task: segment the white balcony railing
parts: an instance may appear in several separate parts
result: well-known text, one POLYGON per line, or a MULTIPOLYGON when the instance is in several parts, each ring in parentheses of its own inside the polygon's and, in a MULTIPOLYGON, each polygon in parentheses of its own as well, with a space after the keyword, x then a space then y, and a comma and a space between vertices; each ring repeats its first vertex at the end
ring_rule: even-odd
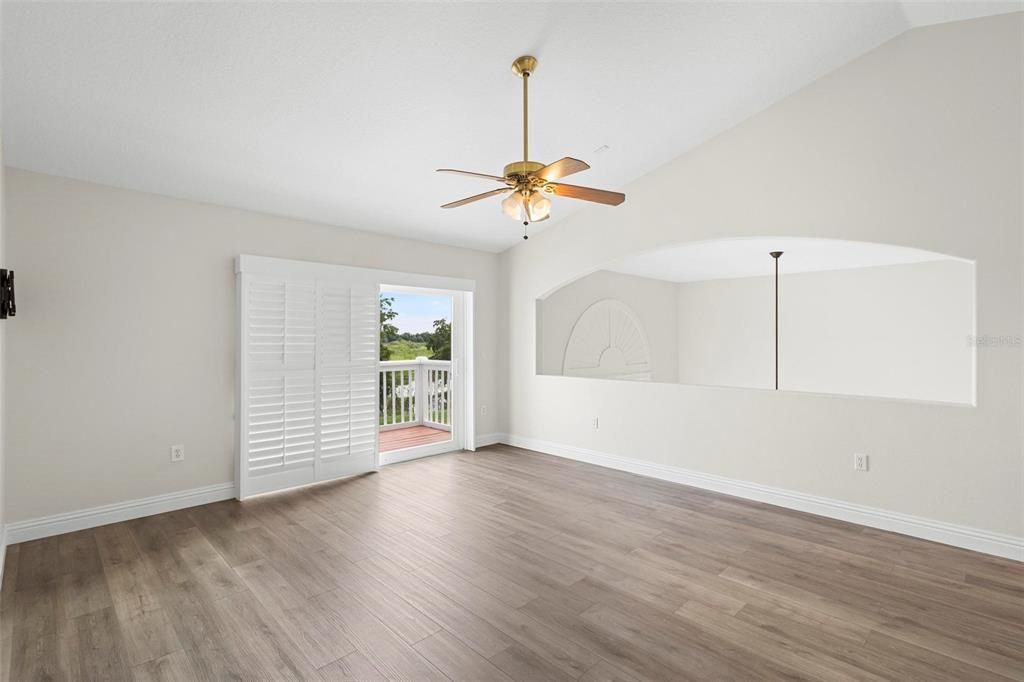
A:
POLYGON ((451 362, 420 357, 414 360, 402 361, 381 361, 379 377, 380 429, 385 430, 421 425, 451 431, 450 397, 451 362))

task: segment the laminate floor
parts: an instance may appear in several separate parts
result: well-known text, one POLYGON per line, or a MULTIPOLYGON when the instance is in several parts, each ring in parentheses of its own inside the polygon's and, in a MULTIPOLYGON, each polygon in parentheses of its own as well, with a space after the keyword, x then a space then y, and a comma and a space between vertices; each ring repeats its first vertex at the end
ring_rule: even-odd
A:
POLYGON ((350 680, 846 680, 1024 680, 1024 571, 1021 564, 919 540, 508 447, 494 446, 476 454, 454 453, 387 467, 376 474, 239 503, 223 502, 15 545, 8 549, 0 615, 1 669, 6 679, 145 680, 297 679, 350 680))

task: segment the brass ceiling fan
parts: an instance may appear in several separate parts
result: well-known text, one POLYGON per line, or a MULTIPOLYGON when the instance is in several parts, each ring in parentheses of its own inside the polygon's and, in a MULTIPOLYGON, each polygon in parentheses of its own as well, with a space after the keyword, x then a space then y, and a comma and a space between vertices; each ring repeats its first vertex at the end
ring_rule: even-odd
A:
POLYGON ((546 165, 538 162, 528 160, 528 80, 537 67, 537 60, 531 56, 520 56, 512 65, 512 71, 523 79, 523 160, 510 163, 504 167, 503 176, 450 169, 438 169, 438 172, 451 173, 488 179, 502 183, 503 187, 445 204, 441 208, 454 208, 494 196, 510 193, 502 202, 502 208, 505 214, 522 222, 525 228, 530 222, 540 222, 550 217, 551 202, 546 195, 552 195, 616 206, 625 201, 625 195, 621 193, 556 182, 564 177, 591 168, 588 164, 578 159, 567 157, 546 165))

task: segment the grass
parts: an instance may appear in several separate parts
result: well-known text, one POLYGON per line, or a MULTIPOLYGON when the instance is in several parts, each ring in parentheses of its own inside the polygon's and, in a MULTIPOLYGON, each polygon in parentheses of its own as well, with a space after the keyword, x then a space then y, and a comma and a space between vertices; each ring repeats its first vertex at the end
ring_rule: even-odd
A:
POLYGON ((391 356, 388 360, 413 360, 420 356, 430 358, 432 353, 427 347, 425 343, 416 342, 402 339, 383 344, 391 351, 391 356))

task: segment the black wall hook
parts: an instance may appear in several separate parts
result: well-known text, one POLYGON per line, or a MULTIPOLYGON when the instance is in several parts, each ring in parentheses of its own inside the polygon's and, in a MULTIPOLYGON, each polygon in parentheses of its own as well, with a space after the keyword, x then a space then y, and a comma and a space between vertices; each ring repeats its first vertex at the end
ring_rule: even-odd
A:
POLYGON ((0 269, 0 319, 4 319, 16 316, 15 286, 14 281, 14 270, 0 269))

